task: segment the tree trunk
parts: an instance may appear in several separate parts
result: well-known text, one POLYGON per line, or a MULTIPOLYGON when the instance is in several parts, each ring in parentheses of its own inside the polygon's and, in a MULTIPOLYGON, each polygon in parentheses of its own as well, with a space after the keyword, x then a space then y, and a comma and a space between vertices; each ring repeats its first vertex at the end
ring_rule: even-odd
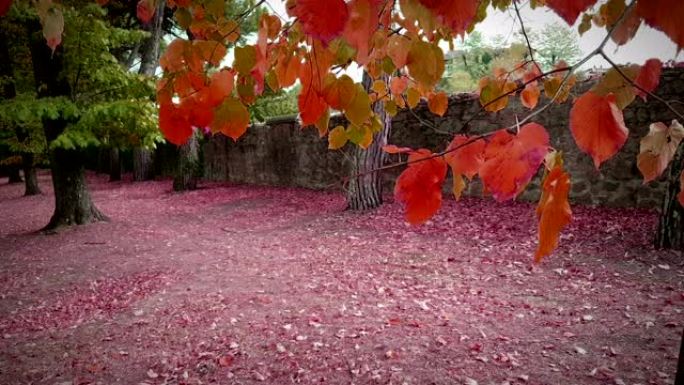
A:
POLYGON ((19 167, 15 165, 12 165, 8 167, 9 178, 8 183, 11 184, 15 184, 22 183, 23 181, 20 174, 20 167, 19 167))
POLYGON ((149 180, 153 179, 154 175, 153 170, 153 163, 152 152, 149 150, 141 147, 137 147, 133 149, 133 181, 142 181, 149 180))
POLYGON ((118 148, 112 148, 109 150, 110 158, 109 156, 110 164, 109 173, 110 177, 109 180, 110 182, 117 181, 121 181, 122 168, 120 156, 120 152, 118 148))
POLYGON ((199 141, 195 132, 193 133, 185 144, 184 144, 179 148, 178 165, 173 182, 173 187, 174 191, 182 191, 193 190, 197 188, 197 184, 200 166, 199 161, 199 141))
POLYGON ((40 195, 41 191, 38 184, 37 175, 36 169, 34 165, 34 153, 22 153, 22 165, 24 174, 25 190, 25 196, 40 195))
MULTIPOLYGON (((366 210, 378 207, 382 204, 383 200, 382 195, 382 172, 372 172, 383 166, 386 159, 386 153, 381 149, 387 142, 391 131, 392 121, 390 116, 386 113, 383 102, 378 101, 374 104, 373 109, 374 113, 383 124, 383 129, 374 135, 372 144, 365 150, 357 146, 353 150, 352 161, 350 173, 351 176, 347 191, 347 208, 353 210, 366 210), (354 179, 353 175, 362 175, 354 179)), ((364 72, 363 79, 364 89, 369 90, 373 81, 368 74, 364 72)))
POLYGON ((668 185, 666 189, 654 244, 657 249, 665 249, 684 250, 684 209, 678 201, 677 196, 680 190, 680 175, 683 169, 684 153, 684 145, 678 147, 678 150, 671 164, 668 176, 668 185))
POLYGON ((93 204, 86 184, 84 162, 84 155, 81 151, 60 149, 53 150, 51 158, 52 170, 52 178, 55 196, 55 211, 50 221, 44 230, 49 230, 64 226, 79 224, 84 224, 107 219, 93 204))
MULTIPOLYGON (((93 204, 85 182, 84 155, 79 151, 56 148, 51 150, 50 159, 55 200, 55 207, 54 212, 49 222, 44 229, 49 230, 62 226, 87 223, 107 219, 93 204)), ((64 58, 63 45, 58 46, 54 52, 47 46, 41 32, 42 28, 39 22, 35 20, 27 24, 28 32, 31 37, 30 48, 33 72, 39 98, 48 97, 71 97, 71 88, 66 77, 61 73, 64 65, 64 58)), ((54 119, 44 119, 42 123, 48 147, 65 129, 68 122, 61 117, 54 119)))
MULTIPOLYGON (((144 26, 144 29, 150 32, 151 36, 144 42, 141 52, 141 60, 139 73, 147 76, 154 77, 158 66, 160 53, 160 45, 162 33, 162 26, 164 19, 165 0, 162 0, 158 2, 154 18, 148 25, 144 26)), ((133 151, 133 181, 143 181, 153 179, 152 152, 148 149, 141 147, 135 147, 133 151)))

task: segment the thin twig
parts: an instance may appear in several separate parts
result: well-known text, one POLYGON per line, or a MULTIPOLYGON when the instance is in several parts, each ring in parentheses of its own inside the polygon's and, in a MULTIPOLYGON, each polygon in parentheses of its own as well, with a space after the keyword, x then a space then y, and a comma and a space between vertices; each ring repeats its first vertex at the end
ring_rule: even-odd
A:
POLYGON ((513 3, 517 17, 520 22, 521 30, 527 45, 530 57, 531 63, 532 61, 540 73, 543 72, 541 68, 534 58, 534 53, 522 18, 518 5, 518 0, 514 0, 513 3))

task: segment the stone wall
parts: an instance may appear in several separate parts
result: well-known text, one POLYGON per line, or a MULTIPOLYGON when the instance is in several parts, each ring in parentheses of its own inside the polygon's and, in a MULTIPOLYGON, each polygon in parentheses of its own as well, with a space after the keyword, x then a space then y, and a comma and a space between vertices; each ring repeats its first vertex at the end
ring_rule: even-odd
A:
MULTIPOLYGON (((301 129, 294 117, 269 121, 267 125, 252 126, 245 135, 236 142, 221 135, 208 139, 203 148, 204 171, 206 179, 241 183, 282 186, 294 186, 318 189, 342 187, 341 181, 347 175, 349 147, 334 152, 327 149, 327 140, 319 138, 316 130, 312 128, 301 129)), ((544 125, 550 134, 553 146, 564 152, 566 167, 572 178, 571 198, 574 202, 596 205, 658 207, 665 184, 661 181, 645 185, 635 164, 640 138, 647 133, 649 124, 655 121, 671 122, 673 115, 666 107, 652 99, 645 103, 638 98, 624 113, 626 124, 630 131, 628 142, 619 154, 603 164, 600 170, 596 170, 589 156, 578 151, 567 125, 571 102, 551 106, 533 120, 544 125)), ((403 111, 395 117, 390 143, 402 146, 429 148, 436 151, 444 149, 452 134, 461 132, 463 123, 474 115, 481 107, 475 95, 455 95, 450 98, 448 110, 444 117, 433 116, 423 103, 412 112, 403 111)), ((469 125, 469 133, 486 132, 514 124, 517 118, 525 117, 529 111, 512 98, 512 102, 506 110, 492 114, 488 113, 477 116, 469 125)), ((665 99, 684 101, 684 69, 666 69, 657 92, 665 99)), ((519 199, 537 200, 539 196, 539 174, 519 199)), ((468 187, 467 194, 481 194, 481 184, 476 181, 468 187)), ((389 186, 401 170, 397 169, 384 173, 389 186)), ((576 88, 575 95, 590 87, 592 82, 588 80, 576 88)), ((342 118, 336 117, 330 125, 344 124, 342 118)), ((447 182, 445 192, 450 187, 447 182)))

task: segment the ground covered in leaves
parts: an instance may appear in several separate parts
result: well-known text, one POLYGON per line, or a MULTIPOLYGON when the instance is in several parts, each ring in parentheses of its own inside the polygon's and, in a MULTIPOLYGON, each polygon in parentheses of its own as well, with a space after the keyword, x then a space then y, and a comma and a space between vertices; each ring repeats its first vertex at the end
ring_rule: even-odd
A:
MULTIPOLYGON (((205 184, 201 190, 182 194, 170 193, 170 181, 108 183, 103 176, 89 177, 95 203, 112 221, 45 234, 35 232, 48 221, 53 205, 51 194, 22 198, 23 186, 0 184, 0 384, 444 384, 672 384, 684 318, 684 259, 677 254, 654 251, 650 245, 656 223, 653 211, 575 207, 574 221, 562 237, 560 249, 536 268, 531 265, 536 233, 532 205, 523 203, 499 204, 482 199, 449 200, 434 220, 418 228, 404 223, 400 206, 394 202, 368 214, 346 212, 341 194, 292 189, 205 184)), ((41 175, 41 188, 50 191, 49 176, 41 175)))

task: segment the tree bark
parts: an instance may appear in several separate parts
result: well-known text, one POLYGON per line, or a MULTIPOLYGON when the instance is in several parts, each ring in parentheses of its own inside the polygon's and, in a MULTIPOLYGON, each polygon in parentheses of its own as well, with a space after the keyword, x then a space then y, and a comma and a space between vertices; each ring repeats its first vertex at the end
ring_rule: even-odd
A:
POLYGON ((179 147, 178 165, 173 182, 173 187, 174 191, 182 191, 195 190, 197 187, 197 183, 199 175, 200 166, 199 159, 199 141, 195 132, 193 133, 185 144, 179 147))
MULTIPOLYGON (((83 152, 57 148, 50 151, 50 161, 55 200, 55 207, 52 217, 44 229, 49 230, 68 225, 83 224, 106 219, 104 215, 96 208, 92 201, 86 185, 83 152)), ((37 20, 28 23, 27 27, 31 40, 30 48, 34 77, 36 85, 38 98, 63 96, 71 97, 71 87, 66 77, 61 74, 64 63, 63 45, 58 46, 54 52, 47 46, 41 32, 42 28, 37 20)), ((42 123, 48 147, 65 129, 68 123, 61 116, 54 119, 44 119, 42 123)))
POLYGON ((51 158, 52 170, 52 177, 55 199, 55 210, 49 223, 45 226, 44 230, 49 230, 71 225, 84 224, 107 219, 93 204, 86 184, 84 162, 84 155, 81 151, 60 149, 52 150, 51 158))
POLYGON ((25 196, 40 195, 41 191, 38 184, 37 175, 36 169, 34 165, 34 157, 35 157, 33 153, 22 153, 22 165, 24 174, 25 190, 25 196))
POLYGON ((117 181, 121 181, 122 168, 120 156, 120 152, 118 148, 111 148, 109 151, 110 156, 109 158, 110 162, 109 173, 110 177, 109 180, 110 182, 117 181))
POLYGON ((678 201, 677 196, 680 190, 680 175, 683 169, 684 153, 684 145, 679 147, 671 164, 668 176, 668 185, 666 189, 654 243, 655 248, 660 249, 665 249, 684 250, 684 209, 678 201))
MULTIPOLYGON (((347 208, 351 210, 366 210, 378 207, 382 204, 383 200, 382 193, 382 173, 373 171, 383 166, 386 160, 386 153, 381 149, 387 142, 391 131, 392 121, 390 116, 386 113, 383 102, 377 101, 373 107, 373 111, 383 124, 383 129, 374 135, 372 144, 365 150, 357 146, 353 149, 352 161, 350 171, 350 180, 347 191, 347 208), (362 175, 355 178, 354 175, 362 175)), ((364 89, 369 90, 373 81, 368 74, 364 72, 363 79, 364 89)))
MULTIPOLYGON (((141 54, 141 60, 139 73, 147 76, 154 77, 158 66, 160 53, 160 45, 162 33, 162 26, 164 19, 164 9, 166 4, 166 0, 162 0, 158 2, 154 18, 149 24, 143 27, 152 35, 143 43, 141 54)), ((148 149, 141 147, 135 147, 133 151, 133 181, 140 181, 150 180, 154 178, 152 160, 152 152, 148 149)))

